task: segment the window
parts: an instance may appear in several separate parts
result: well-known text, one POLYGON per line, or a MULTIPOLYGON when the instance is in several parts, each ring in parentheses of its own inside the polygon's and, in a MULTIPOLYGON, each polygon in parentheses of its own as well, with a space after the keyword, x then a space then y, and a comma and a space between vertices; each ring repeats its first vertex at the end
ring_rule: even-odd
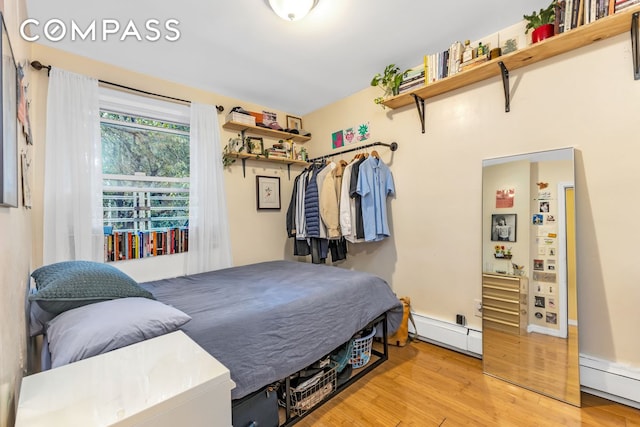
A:
POLYGON ((102 146, 103 178, 103 213, 105 233, 105 261, 112 261, 183 252, 188 249, 189 187, 189 126, 188 111, 181 110, 182 106, 148 99, 138 96, 110 92, 101 98, 100 123, 102 146))

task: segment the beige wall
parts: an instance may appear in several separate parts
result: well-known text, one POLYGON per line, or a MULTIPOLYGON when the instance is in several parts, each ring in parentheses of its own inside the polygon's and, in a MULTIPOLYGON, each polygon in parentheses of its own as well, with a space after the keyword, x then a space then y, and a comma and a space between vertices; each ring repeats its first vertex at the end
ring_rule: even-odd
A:
POLYGON ((528 160, 516 161, 490 166, 485 166, 482 171, 483 187, 483 219, 482 223, 483 245, 483 262, 482 266, 484 272, 511 271, 510 264, 526 265, 525 271, 528 276, 531 270, 529 244, 530 240, 529 233, 530 190, 530 184, 531 166, 528 160), (507 243, 491 242, 492 213, 513 213, 517 215, 516 232, 516 241, 507 243), (495 202, 497 189, 515 189, 515 195, 512 208, 504 209, 495 209, 495 202), (494 246, 499 244, 512 248, 512 260, 494 259, 494 246))
MULTIPOLYGON (((31 251, 32 233, 31 224, 32 212, 22 206, 22 193, 20 188, 18 208, 10 208, 0 207, 0 362, 0 426, 13 425, 13 410, 23 371, 26 367, 25 357, 26 349, 25 310, 25 298, 31 266, 31 251)), ((24 65, 29 56, 30 46, 19 37, 18 26, 25 16, 24 2, 16 0, 5 0, 3 10, 3 15, 16 62, 24 65)), ((24 137, 20 134, 18 140, 18 153, 27 150, 31 153, 34 147, 27 147, 24 137)))
POLYGON ((634 268, 640 225, 636 218, 640 203, 635 196, 640 175, 638 166, 637 113, 640 109, 640 83, 633 80, 629 36, 624 34, 511 73, 511 112, 505 114, 502 81, 497 77, 426 101, 426 133, 422 134, 414 105, 397 110, 383 110, 371 101, 380 94, 378 88, 368 88, 305 117, 305 124, 315 135, 310 144, 312 155, 330 152, 330 134, 361 122, 371 122, 372 140, 399 142, 399 150, 392 155, 386 149, 382 155, 390 164, 396 182, 397 198, 389 202, 393 237, 380 243, 362 247, 348 262, 349 266, 378 273, 389 279, 396 293, 410 295, 415 311, 426 316, 454 323, 456 313, 465 314, 471 328, 479 328, 479 318, 473 316, 472 300, 480 297, 482 260, 481 197, 482 159, 573 146, 579 150, 576 165, 578 288, 581 353, 640 368, 640 346, 634 326, 640 322, 640 312, 634 305, 640 298, 640 271, 634 268))
MULTIPOLYGON (((634 325, 640 321, 640 312, 632 305, 640 299, 640 273, 632 268, 640 226, 634 215, 639 209, 634 184, 640 181, 640 169, 635 166, 638 149, 633 125, 640 107, 640 84, 632 79, 629 36, 623 35, 511 73, 512 111, 505 114, 501 80, 496 78, 426 101, 426 133, 422 135, 416 109, 410 106, 397 110, 384 110, 371 101, 380 94, 377 88, 367 88, 347 98, 304 117, 304 127, 314 133, 312 142, 307 143, 311 157, 331 152, 331 133, 368 121, 371 125, 371 140, 399 142, 399 151, 377 150, 394 174, 397 196, 388 203, 392 236, 382 242, 351 245, 345 267, 374 272, 388 280, 398 295, 411 295, 414 308, 419 314, 454 323, 456 313, 465 314, 471 328, 480 329, 479 319, 473 316, 473 300, 480 298, 482 217, 481 204, 482 159, 570 146, 578 148, 576 181, 580 342, 581 353, 640 368, 640 344, 635 338, 634 325)), ((43 164, 47 74, 31 72, 34 170, 33 209, 0 209, 0 269, 3 298, 0 313, 2 323, 1 404, 6 406, 20 378, 24 344, 22 312, 23 294, 29 271, 41 264, 43 164)), ((287 167, 249 161, 243 178, 240 163, 226 170, 225 179, 235 265, 273 259, 292 258, 291 241, 286 238, 284 220, 293 182, 287 178, 287 167), (282 211, 255 211, 255 175, 279 176, 281 180, 282 211)), ((26 58, 31 47, 33 59, 65 69, 136 88, 201 102, 223 104, 228 112, 235 104, 259 111, 264 108, 70 55, 56 50, 17 42, 17 14, 13 1, 5 1, 11 36, 18 58, 26 58)), ((222 143, 235 134, 222 131, 222 143)), ((1 423, 10 419, 3 407, 1 423)), ((301 168, 291 167, 292 180, 301 168)))

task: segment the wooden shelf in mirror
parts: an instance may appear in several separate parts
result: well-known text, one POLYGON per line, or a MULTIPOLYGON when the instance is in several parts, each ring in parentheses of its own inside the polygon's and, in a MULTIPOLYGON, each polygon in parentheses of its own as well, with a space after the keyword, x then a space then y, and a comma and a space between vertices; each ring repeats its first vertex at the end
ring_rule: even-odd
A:
POLYGON ((502 74, 499 62, 503 62, 508 70, 514 70, 565 53, 601 40, 606 39, 630 31, 632 15, 640 10, 640 6, 634 6, 612 15, 600 19, 594 22, 574 29, 497 58, 486 62, 471 69, 437 81, 409 92, 387 99, 382 103, 387 107, 394 109, 415 103, 413 94, 422 99, 428 99, 502 74))
POLYGON ((309 141, 312 137, 308 136, 298 135, 287 132, 247 124, 233 121, 225 122, 222 127, 227 130, 233 130, 243 132, 247 132, 253 135, 257 135, 281 139, 289 139, 301 143, 309 141))

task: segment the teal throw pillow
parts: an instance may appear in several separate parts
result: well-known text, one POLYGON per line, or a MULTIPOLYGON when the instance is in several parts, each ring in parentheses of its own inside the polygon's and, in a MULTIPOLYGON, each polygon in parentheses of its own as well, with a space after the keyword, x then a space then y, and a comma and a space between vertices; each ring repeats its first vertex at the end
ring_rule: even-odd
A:
POLYGON ((141 297, 155 299, 151 293, 138 285, 136 281, 126 274, 114 267, 109 265, 90 261, 65 261, 44 266, 35 270, 31 275, 35 281, 37 292, 29 296, 29 300, 37 302, 42 309, 50 313, 58 314, 71 309, 98 302, 127 297, 141 297))

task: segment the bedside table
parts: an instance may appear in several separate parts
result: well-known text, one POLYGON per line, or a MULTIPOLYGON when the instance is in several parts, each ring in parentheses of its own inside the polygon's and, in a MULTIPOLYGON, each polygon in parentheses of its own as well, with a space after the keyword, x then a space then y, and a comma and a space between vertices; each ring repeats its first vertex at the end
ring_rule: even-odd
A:
POLYGON ((192 427, 209 426, 231 426, 231 389, 235 387, 228 369, 216 360, 180 330, 103 354, 23 378, 16 417, 16 427, 119 426, 165 427, 186 426, 192 427))

